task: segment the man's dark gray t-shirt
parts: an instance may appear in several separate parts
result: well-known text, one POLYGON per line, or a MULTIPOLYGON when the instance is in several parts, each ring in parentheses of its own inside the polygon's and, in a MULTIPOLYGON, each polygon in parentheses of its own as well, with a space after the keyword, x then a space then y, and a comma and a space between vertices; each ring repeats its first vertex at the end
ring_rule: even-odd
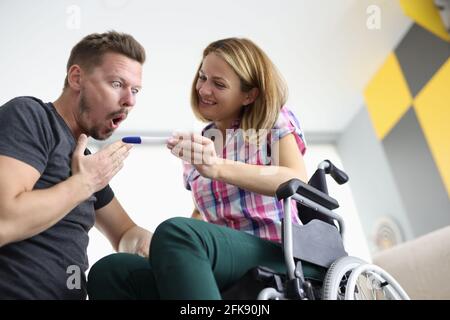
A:
MULTIPOLYGON (((95 222, 95 211, 109 203, 114 195, 111 188, 107 186, 76 207, 62 219, 50 228, 28 239, 8 244, 0 248, 0 299, 86 299, 86 281, 85 272, 88 267, 87 249, 88 241, 88 232, 95 222)), ((76 142, 69 128, 51 103, 45 103, 33 97, 18 97, 8 102, 0 108, 0 155, 15 158, 35 168, 41 175, 33 190, 49 188, 71 177, 71 158, 76 142)))

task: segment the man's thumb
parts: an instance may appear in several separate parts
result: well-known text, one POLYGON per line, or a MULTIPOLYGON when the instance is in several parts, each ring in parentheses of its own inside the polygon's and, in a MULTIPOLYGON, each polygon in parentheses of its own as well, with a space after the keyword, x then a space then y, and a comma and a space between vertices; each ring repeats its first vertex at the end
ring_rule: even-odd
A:
POLYGON ((85 134, 81 134, 78 139, 76 148, 75 149, 73 153, 74 156, 80 157, 84 155, 84 152, 87 146, 87 141, 88 139, 86 135, 85 134))

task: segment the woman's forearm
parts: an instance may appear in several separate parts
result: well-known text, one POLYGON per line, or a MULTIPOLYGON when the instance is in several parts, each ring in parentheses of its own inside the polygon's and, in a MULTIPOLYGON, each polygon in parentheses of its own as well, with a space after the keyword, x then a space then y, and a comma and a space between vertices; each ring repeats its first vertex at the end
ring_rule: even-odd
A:
POLYGON ((255 165, 229 160, 225 160, 221 165, 220 163, 216 180, 231 184, 247 190, 253 192, 269 196, 275 196, 275 193, 280 184, 294 178, 306 181, 306 173, 298 172, 297 171, 287 167, 277 166, 269 166, 255 165))

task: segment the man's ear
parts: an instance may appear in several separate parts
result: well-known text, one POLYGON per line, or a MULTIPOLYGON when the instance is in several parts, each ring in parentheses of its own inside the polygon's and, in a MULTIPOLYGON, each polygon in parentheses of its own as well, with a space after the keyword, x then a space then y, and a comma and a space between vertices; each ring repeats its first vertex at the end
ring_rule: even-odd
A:
POLYGON ((68 83, 71 88, 76 91, 79 91, 81 87, 81 77, 82 71, 80 66, 76 64, 73 64, 69 69, 67 75, 68 83))
POLYGON ((254 102, 257 98, 259 94, 259 92, 258 88, 254 87, 256 88, 252 88, 249 92, 246 93, 246 97, 245 97, 243 105, 246 106, 254 102))

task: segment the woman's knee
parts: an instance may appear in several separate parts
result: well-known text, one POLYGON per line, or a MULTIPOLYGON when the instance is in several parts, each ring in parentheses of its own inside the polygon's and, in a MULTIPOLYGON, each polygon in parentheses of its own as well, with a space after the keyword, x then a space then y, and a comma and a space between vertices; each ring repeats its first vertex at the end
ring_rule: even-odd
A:
POLYGON ((121 254, 112 254, 102 258, 95 263, 90 269, 88 274, 88 278, 87 285, 88 294, 90 298, 97 297, 99 291, 101 292, 105 291, 105 287, 109 286, 112 282, 116 275, 121 273, 118 269, 122 268, 120 265, 121 259, 122 261, 121 254))
POLYGON ((88 276, 88 283, 101 282, 106 282, 120 275, 128 274, 130 268, 129 263, 130 258, 134 258, 134 255, 127 253, 113 253, 98 260, 90 269, 88 276))
MULTIPOLYGON (((206 223, 201 221, 189 218, 181 217, 175 217, 166 220, 157 227, 152 238, 151 244, 150 255, 153 257, 156 255, 162 255, 166 253, 168 249, 176 247, 182 247, 188 250, 193 250, 198 251, 202 245, 202 236, 199 230, 202 226, 196 226, 200 223, 206 223)), ((157 258, 152 258, 152 261, 157 258)))
POLYGON ((134 288, 132 288, 134 283, 133 277, 140 272, 149 273, 148 277, 151 281, 151 269, 147 259, 134 254, 124 253, 115 253, 104 257, 96 262, 91 268, 88 274, 87 288, 90 299, 131 298, 129 297, 134 297, 134 288))
POLYGON ((169 242, 175 240, 179 238, 184 238, 191 234, 190 229, 190 223, 192 219, 183 217, 175 217, 166 220, 161 223, 156 229, 152 238, 152 245, 156 242, 169 242))
POLYGON ((92 265, 88 274, 88 277, 89 281, 93 281, 98 279, 108 274, 109 273, 119 265, 121 258, 122 254, 118 253, 114 253, 109 255, 102 258, 92 265))

